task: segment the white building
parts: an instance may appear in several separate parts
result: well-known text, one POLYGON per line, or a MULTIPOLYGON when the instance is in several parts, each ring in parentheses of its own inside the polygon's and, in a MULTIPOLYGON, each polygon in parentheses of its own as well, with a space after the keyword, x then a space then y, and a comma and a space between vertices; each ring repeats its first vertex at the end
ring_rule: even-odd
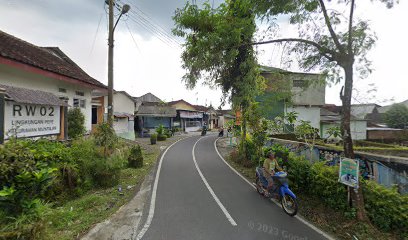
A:
POLYGON ((102 91, 106 91, 106 86, 91 77, 77 65, 57 47, 40 47, 29 43, 15 37, 4 32, 0 31, 0 84, 3 85, 47 92, 51 93, 66 101, 70 107, 79 107, 85 116, 85 126, 87 131, 90 131, 92 127, 92 91, 97 90, 102 91))
POLYGON ((298 120, 309 121, 314 128, 320 129, 320 109, 325 103, 325 78, 320 74, 292 72, 281 69, 270 67, 261 67, 261 73, 265 78, 267 82, 267 88, 265 94, 259 97, 258 100, 263 108, 265 116, 272 119, 278 116, 281 116, 289 112, 296 112, 298 115, 298 120))
MULTIPOLYGON (((324 108, 322 108, 320 112, 321 118, 320 127, 321 137, 325 139, 330 138, 334 138, 328 134, 328 129, 335 127, 336 127, 340 128, 341 120, 341 116, 337 113, 328 110, 324 108)), ((366 140, 367 138, 367 120, 362 119, 354 116, 351 116, 350 124, 351 136, 353 140, 366 140)))

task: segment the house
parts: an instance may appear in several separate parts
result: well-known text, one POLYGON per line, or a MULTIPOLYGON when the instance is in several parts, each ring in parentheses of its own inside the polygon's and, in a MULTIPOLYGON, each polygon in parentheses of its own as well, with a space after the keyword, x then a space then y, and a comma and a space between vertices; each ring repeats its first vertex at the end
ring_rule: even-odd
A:
MULTIPOLYGON (((57 47, 40 47, 27 42, 4 32, 0 30, 0 84, 9 87, 19 88, 33 91, 26 91, 35 94, 49 93, 66 102, 67 106, 80 108, 85 117, 85 127, 88 132, 92 130, 92 91, 98 91, 103 92, 108 90, 106 86, 90 76, 84 71, 57 47)), ((53 104, 60 105, 60 101, 53 104)), ((54 99, 50 94, 50 99, 54 99)))
MULTIPOLYGON (((330 105, 326 107, 326 105, 320 109, 320 136, 323 138, 331 138, 328 133, 328 129, 335 127, 340 127, 341 121, 340 108, 336 106, 330 105)), ((358 118, 352 115, 350 120, 350 124, 351 136, 353 140, 367 140, 367 120, 358 118)))
POLYGON ((228 121, 233 120, 235 120, 235 116, 233 111, 230 109, 226 109, 228 110, 217 110, 218 116, 218 127, 225 128, 228 121))
POLYGON ((173 119, 177 117, 177 112, 175 108, 169 106, 165 103, 157 102, 143 102, 139 107, 136 113, 135 124, 135 129, 142 137, 144 131, 150 132, 156 128, 160 125, 162 125, 166 128, 173 128, 174 124, 173 123, 173 119))
POLYGON ((266 79, 267 87, 264 94, 255 98, 260 104, 264 116, 269 119, 273 119, 278 116, 282 116, 287 113, 293 111, 298 114, 298 120, 309 121, 314 128, 320 129, 320 109, 325 103, 325 83, 323 74, 306 73, 292 72, 277 68, 261 66, 261 75, 266 79))
POLYGON ((379 124, 383 123, 383 119, 382 115, 379 110, 381 107, 380 105, 372 103, 368 103, 370 104, 352 104, 351 107, 351 114, 360 119, 364 119, 368 121, 369 126, 376 126, 376 124, 379 124))
POLYGON ((210 105, 208 108, 207 112, 208 118, 208 125, 209 129, 218 129, 219 127, 219 120, 218 115, 219 113, 210 105))
POLYGON ((182 99, 179 100, 166 103, 177 110, 177 116, 174 120, 174 126, 177 127, 181 128, 183 131, 188 132, 197 131, 201 128, 202 128, 204 121, 204 113, 203 111, 199 111, 191 104, 182 99))
POLYGON ((138 109, 142 104, 144 102, 152 102, 159 103, 163 102, 162 100, 153 94, 149 92, 139 97, 134 97, 135 103, 136 103, 136 107, 135 110, 138 111, 138 109))

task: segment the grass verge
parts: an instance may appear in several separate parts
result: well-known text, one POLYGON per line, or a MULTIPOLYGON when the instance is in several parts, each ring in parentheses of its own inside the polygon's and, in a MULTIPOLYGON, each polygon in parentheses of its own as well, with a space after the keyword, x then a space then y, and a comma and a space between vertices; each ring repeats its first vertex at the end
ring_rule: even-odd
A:
POLYGON ((122 206, 131 200, 136 194, 146 175, 148 175, 156 163, 161 151, 160 147, 167 146, 181 138, 179 137, 173 137, 164 142, 161 142, 156 145, 150 145, 149 139, 136 139, 137 144, 141 146, 143 150, 144 163, 142 168, 126 168, 121 170, 120 180, 117 186, 103 189, 103 188, 93 190, 86 193, 82 196, 73 200, 65 202, 62 206, 49 206, 44 213, 44 220, 45 230, 42 239, 76 239, 80 237, 84 234, 96 224, 108 218, 118 210, 122 206), (118 189, 120 185, 122 189, 121 193, 118 189))

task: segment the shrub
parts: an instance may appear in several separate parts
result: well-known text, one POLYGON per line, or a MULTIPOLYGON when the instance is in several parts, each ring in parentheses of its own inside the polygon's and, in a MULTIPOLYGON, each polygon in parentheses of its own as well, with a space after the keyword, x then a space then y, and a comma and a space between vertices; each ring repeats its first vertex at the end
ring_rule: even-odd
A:
POLYGON ((404 129, 404 128, 408 127, 408 107, 407 107, 403 104, 393 104, 390 108, 385 114, 384 119, 386 123, 389 127, 396 128, 404 129))
POLYGON ((387 231, 400 231, 404 234, 408 234, 408 196, 406 195, 401 196, 396 189, 389 189, 382 186, 373 181, 364 181, 362 185, 365 203, 365 207, 368 215, 372 223, 376 225, 381 229, 387 231))
POLYGON ((46 192, 53 183, 56 176, 57 169, 52 167, 46 162, 36 161, 35 157, 32 151, 27 147, 30 143, 27 141, 18 141, 14 140, 5 144, 0 150, 0 206, 12 215, 18 215, 22 213, 30 213, 36 206, 40 198, 45 196, 46 192))
POLYGON ((280 161, 281 166, 285 166, 287 167, 288 177, 291 183, 291 188, 292 188, 297 192, 303 192, 307 193, 311 188, 310 177, 310 172, 311 166, 310 162, 306 160, 302 157, 294 155, 295 154, 290 154, 288 158, 288 161, 284 162, 280 161))
POLYGON ((166 135, 162 134, 158 134, 160 135, 157 135, 157 140, 160 141, 165 141, 167 139, 166 135))
POLYGON ((157 140, 157 134, 151 134, 150 139, 150 141, 152 145, 156 144, 157 140))
POLYGON ((310 193, 320 198, 330 207, 337 210, 348 210, 347 192, 346 187, 342 184, 338 182, 338 176, 339 168, 338 166, 334 167, 326 166, 324 162, 316 162, 310 169, 310 193))
POLYGON ((168 130, 170 129, 165 129, 164 131, 164 135, 168 138, 172 137, 172 131, 168 130))
POLYGON ((130 167, 137 168, 143 167, 143 158, 142 151, 140 145, 134 145, 130 150, 130 154, 128 158, 128 164, 130 167))
POLYGON ((159 135, 163 135, 165 130, 164 126, 161 124, 156 128, 156 133, 159 135))
POLYGON ((67 118, 68 120, 68 137, 71 138, 77 138, 81 136, 85 133, 86 130, 84 125, 85 123, 85 117, 83 113, 81 112, 80 108, 72 108, 68 110, 67 118))
POLYGON ((104 156, 107 157, 113 150, 114 149, 118 142, 118 138, 115 133, 114 129, 110 126, 108 122, 104 122, 100 124, 99 124, 94 134, 95 141, 97 145, 103 147, 104 151, 104 156))
POLYGON ((96 184, 97 185, 103 187, 110 187, 115 185, 118 184, 120 177, 120 171, 123 167, 124 163, 123 161, 123 157, 119 154, 114 154, 107 158, 101 158, 94 160, 93 168, 94 172, 93 175, 93 179, 96 184))
POLYGON ((289 154, 289 149, 284 146, 283 146, 279 144, 275 144, 270 147, 266 148, 264 148, 264 155, 268 154, 267 153, 267 152, 272 151, 275 153, 276 158, 283 160, 283 162, 286 162, 288 160, 289 154))

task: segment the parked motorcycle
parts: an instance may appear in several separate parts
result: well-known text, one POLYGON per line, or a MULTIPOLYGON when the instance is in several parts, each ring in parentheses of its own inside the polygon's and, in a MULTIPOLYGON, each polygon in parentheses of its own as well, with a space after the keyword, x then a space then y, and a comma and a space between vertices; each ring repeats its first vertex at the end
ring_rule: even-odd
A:
POLYGON ((263 168, 257 166, 256 171, 256 183, 255 183, 258 193, 266 197, 270 198, 274 197, 280 201, 283 209, 287 214, 291 216, 295 216, 298 210, 298 206, 295 194, 290 190, 288 184, 287 173, 282 171, 280 172, 276 172, 274 176, 272 176, 273 180, 273 185, 270 190, 266 190, 268 186, 268 182, 266 178, 263 174, 263 168))

